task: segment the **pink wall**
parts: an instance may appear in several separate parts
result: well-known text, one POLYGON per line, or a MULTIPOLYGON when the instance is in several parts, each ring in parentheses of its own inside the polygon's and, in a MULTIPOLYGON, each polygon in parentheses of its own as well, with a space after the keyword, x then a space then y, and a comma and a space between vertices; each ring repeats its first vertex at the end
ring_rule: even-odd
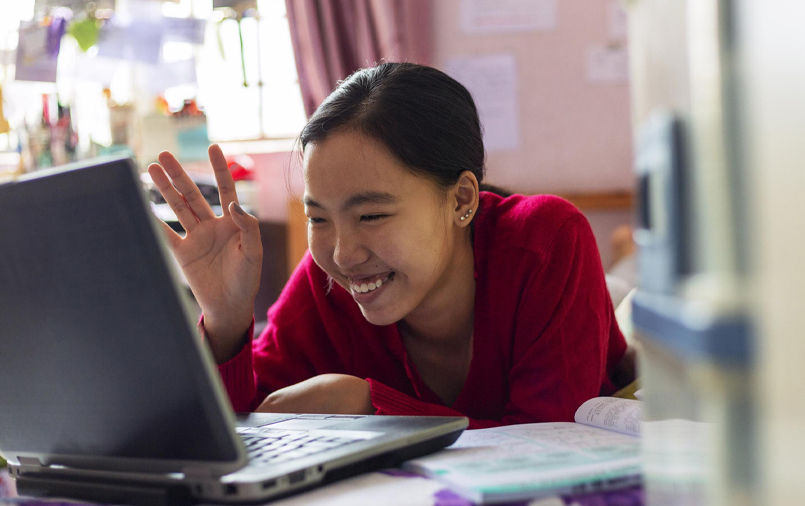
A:
POLYGON ((514 151, 488 153, 488 181, 524 193, 558 193, 628 189, 632 184, 632 153, 628 84, 590 83, 586 75, 587 49, 594 45, 605 46, 614 42, 609 33, 609 14, 619 0, 557 0, 557 25, 554 31, 493 34, 465 34, 461 26, 461 0, 435 0, 435 66, 449 72, 446 63, 451 57, 514 53, 516 64, 521 147, 514 151))

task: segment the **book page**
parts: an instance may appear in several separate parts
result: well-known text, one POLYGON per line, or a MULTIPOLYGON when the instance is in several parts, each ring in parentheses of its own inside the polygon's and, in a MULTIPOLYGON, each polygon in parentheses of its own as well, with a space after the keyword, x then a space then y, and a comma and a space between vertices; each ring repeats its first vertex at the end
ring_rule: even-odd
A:
POLYGON ((612 488, 628 484, 640 474, 639 439, 614 432, 574 423, 557 422, 515 425, 486 429, 465 431, 454 445, 433 455, 413 460, 405 464, 408 469, 439 479, 476 502, 514 500, 554 493, 567 493, 573 491, 593 491, 588 486, 612 488))
POLYGON ((641 408, 640 401, 610 397, 599 397, 588 400, 579 407, 575 414, 575 419, 577 423, 614 431, 635 436, 639 436, 641 432, 641 408))

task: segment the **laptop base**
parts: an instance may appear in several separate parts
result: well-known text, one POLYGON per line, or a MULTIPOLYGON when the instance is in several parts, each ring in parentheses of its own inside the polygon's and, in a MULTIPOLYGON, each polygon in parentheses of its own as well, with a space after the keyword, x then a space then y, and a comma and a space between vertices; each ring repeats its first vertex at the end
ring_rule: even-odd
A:
POLYGON ((171 505, 186 506, 198 503, 198 499, 191 496, 189 488, 183 485, 174 485, 168 486, 155 484, 127 482, 114 480, 91 480, 79 479, 72 477, 68 479, 46 476, 21 476, 16 481, 17 492, 19 496, 39 498, 66 498, 95 503, 129 505, 134 506, 167 506, 171 505))
MULTIPOLYGON (((16 483, 18 494, 23 497, 71 499, 96 503, 136 506, 189 506, 199 503, 202 499, 192 495, 190 487, 183 484, 169 485, 109 479, 64 478, 52 476, 27 474, 17 478, 16 483)), ((244 504, 273 500, 295 494, 318 485, 330 483, 365 473, 395 467, 408 460, 429 454, 453 443, 462 431, 457 431, 436 438, 372 457, 357 463, 329 471, 324 477, 321 483, 312 483, 301 489, 295 489, 266 498, 249 500, 234 498, 236 502, 244 504)))

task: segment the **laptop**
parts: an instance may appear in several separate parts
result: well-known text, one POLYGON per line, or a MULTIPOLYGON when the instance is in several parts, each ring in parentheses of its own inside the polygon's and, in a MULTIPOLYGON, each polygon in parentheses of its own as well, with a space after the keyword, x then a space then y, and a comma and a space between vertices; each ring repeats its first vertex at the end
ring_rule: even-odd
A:
POLYGON ((0 451, 22 494, 63 497, 123 504, 154 504, 206 502, 254 502, 284 495, 364 471, 377 469, 438 450, 453 443, 469 422, 463 417, 350 416, 321 414, 233 414, 209 351, 199 338, 189 307, 137 173, 136 165, 131 159, 101 159, 28 175, 0 187, 0 451))

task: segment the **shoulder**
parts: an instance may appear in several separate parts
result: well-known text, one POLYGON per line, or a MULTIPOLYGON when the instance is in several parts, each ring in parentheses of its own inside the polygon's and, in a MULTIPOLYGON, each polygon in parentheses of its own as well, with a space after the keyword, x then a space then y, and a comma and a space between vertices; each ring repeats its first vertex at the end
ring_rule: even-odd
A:
POLYGON ((481 192, 481 209, 476 226, 477 239, 498 250, 507 249, 515 249, 532 252, 539 255, 544 254, 550 249, 556 240, 576 236, 589 230, 589 225, 583 214, 572 204, 566 200, 554 195, 535 195, 531 196, 515 195, 505 198, 489 193, 481 192))

